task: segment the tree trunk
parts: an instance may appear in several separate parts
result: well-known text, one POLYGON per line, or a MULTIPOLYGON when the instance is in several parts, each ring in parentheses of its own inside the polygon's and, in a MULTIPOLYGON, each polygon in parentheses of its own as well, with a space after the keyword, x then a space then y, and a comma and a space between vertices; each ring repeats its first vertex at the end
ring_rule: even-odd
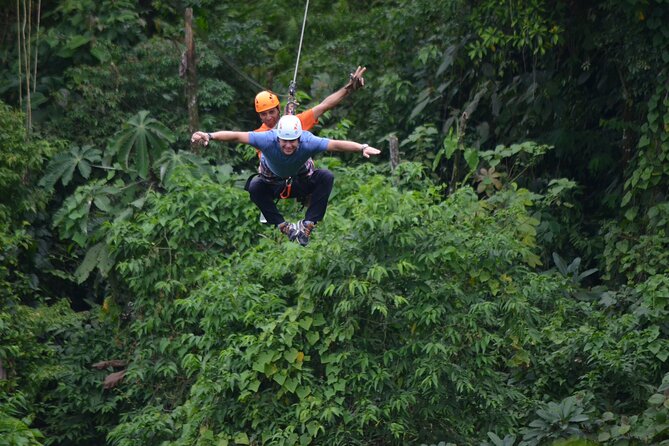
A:
POLYGON ((394 172, 400 162, 399 147, 398 137, 394 136, 390 136, 389 143, 390 159, 391 171, 394 172))
POLYGON ((186 68, 186 94, 188 103, 189 119, 189 130, 191 134, 199 128, 199 122, 197 102, 197 78, 195 58, 195 47, 192 27, 193 13, 192 8, 186 8, 185 15, 185 20, 186 68))
POLYGON ((468 116, 467 111, 464 111, 458 121, 457 128, 458 150, 455 151, 453 161, 453 166, 450 181, 448 187, 448 191, 449 195, 453 194, 456 190, 458 181, 460 181, 459 175, 460 177, 459 169, 463 151, 464 153, 464 140, 468 116))

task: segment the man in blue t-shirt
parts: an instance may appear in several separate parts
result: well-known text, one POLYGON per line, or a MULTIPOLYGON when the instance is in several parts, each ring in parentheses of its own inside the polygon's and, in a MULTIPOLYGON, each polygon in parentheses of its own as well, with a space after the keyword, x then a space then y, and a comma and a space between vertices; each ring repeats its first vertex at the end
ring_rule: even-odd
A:
POLYGON ((366 158, 381 153, 378 149, 352 141, 335 140, 317 137, 307 131, 303 131, 300 120, 295 115, 284 115, 273 130, 266 132, 253 132, 219 131, 212 133, 196 132, 192 135, 191 142, 207 145, 212 140, 250 144, 261 151, 260 174, 252 179, 248 188, 252 200, 260 209, 268 223, 276 225, 292 241, 297 241, 303 246, 307 244, 313 227, 324 217, 335 177, 327 169, 315 169, 312 162, 306 162, 315 154, 327 151, 360 152, 366 158), (275 199, 289 197, 302 198, 310 194, 312 195, 305 217, 296 224, 287 222, 276 206, 275 199))

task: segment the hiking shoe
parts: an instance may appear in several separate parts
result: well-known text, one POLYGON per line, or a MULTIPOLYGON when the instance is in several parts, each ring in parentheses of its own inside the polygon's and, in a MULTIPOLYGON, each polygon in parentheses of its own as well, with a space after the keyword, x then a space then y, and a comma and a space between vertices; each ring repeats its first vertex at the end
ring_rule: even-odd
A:
POLYGON ((307 220, 300 220, 297 224, 297 232, 296 239, 300 245, 305 246, 308 244, 311 232, 315 225, 315 223, 311 221, 307 220))
POLYGON ((298 230, 296 224, 284 221, 284 222, 278 225, 277 224, 278 229, 288 237, 290 241, 295 241, 298 234, 298 230))

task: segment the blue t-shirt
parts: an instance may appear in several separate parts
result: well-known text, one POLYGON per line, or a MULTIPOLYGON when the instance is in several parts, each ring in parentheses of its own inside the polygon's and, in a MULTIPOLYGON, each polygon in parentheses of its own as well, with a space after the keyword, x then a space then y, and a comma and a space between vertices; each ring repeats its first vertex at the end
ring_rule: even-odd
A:
POLYGON ((287 178, 296 175, 300 169, 310 157, 327 150, 327 146, 330 140, 326 138, 318 137, 307 131, 303 131, 300 139, 298 149, 290 156, 283 154, 280 147, 276 130, 264 132, 249 132, 249 143, 263 153, 260 162, 265 164, 275 175, 283 178, 287 178))

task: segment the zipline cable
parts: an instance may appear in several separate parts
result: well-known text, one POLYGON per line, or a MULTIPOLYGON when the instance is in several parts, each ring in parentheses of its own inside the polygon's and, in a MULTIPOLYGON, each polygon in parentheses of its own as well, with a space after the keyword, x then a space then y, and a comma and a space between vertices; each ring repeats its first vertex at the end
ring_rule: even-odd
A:
POLYGON ((296 81, 301 51, 308 12, 309 0, 306 0, 305 9, 302 26, 295 68, 294 75, 293 79, 289 87, 289 98, 288 102, 286 106, 286 114, 295 114, 295 109, 298 104, 295 100, 296 88, 296 81))
POLYGON ((305 11, 303 21, 298 49, 298 51, 294 75, 292 82, 294 85, 296 82, 296 80, 301 52, 303 41, 304 34, 308 12, 309 0, 306 0, 305 11))

